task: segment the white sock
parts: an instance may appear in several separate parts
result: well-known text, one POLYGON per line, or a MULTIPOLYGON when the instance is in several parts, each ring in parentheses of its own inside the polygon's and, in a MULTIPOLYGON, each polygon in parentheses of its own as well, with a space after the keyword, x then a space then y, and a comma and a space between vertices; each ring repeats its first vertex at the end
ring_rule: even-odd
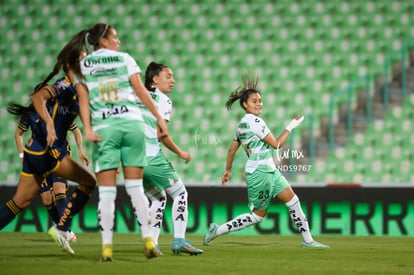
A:
POLYGON ((143 179, 125 179, 125 188, 127 193, 130 197, 130 200, 132 205, 139 225, 142 238, 152 237, 151 228, 150 214, 149 207, 149 202, 144 192, 143 183, 143 179))
POLYGON ((260 222, 264 219, 254 213, 244 213, 229 221, 221 225, 217 228, 216 235, 219 236, 227 233, 230 232, 238 231, 260 222))
POLYGON ((113 233, 115 214, 115 202, 117 191, 116 186, 99 186, 99 192, 98 213, 98 217, 99 223, 101 230, 102 244, 112 244, 113 237, 113 233))
POLYGON ((167 199, 165 191, 161 191, 161 192, 157 189, 151 189, 147 192, 145 192, 148 198, 150 199, 151 203, 150 208, 151 228, 153 239, 156 245, 158 245, 158 241, 163 221, 164 213, 166 205, 167 199))
POLYGON ((188 193, 181 179, 176 182, 170 187, 166 189, 167 193, 171 196, 173 200, 172 209, 172 215, 174 231, 174 238, 185 238, 186 230, 188 219, 188 193))
POLYGON ((309 243, 314 242, 309 229, 309 225, 306 217, 301 207, 301 205, 299 199, 296 194, 289 202, 285 203, 289 210, 289 214, 291 219, 298 229, 298 230, 301 234, 303 239, 306 243, 309 243))

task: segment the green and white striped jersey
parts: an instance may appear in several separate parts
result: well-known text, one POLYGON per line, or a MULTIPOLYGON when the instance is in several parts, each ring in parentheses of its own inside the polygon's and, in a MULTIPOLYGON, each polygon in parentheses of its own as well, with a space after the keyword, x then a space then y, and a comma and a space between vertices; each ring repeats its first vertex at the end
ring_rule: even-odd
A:
POLYGON ((135 92, 129 81, 130 76, 134 74, 140 74, 141 70, 134 59, 129 54, 122 52, 114 51, 107 49, 100 49, 85 57, 81 62, 81 69, 86 81, 89 92, 89 100, 93 129, 107 127, 114 123, 118 123, 121 120, 142 120, 142 115, 140 109, 136 103, 137 97, 135 92))
MULTIPOLYGON (((157 134, 157 121, 155 117, 142 103, 138 103, 139 107, 140 107, 143 114, 145 135, 146 147, 146 157, 153 157, 157 155, 161 149, 159 140, 157 134)), ((170 119, 172 108, 172 103, 168 96, 156 89, 154 92, 150 92, 152 99, 153 99, 159 113, 164 120, 169 121, 170 119)))
POLYGON ((253 173, 256 169, 264 172, 271 172, 277 170, 273 158, 273 148, 262 140, 271 132, 264 121, 259 117, 252 114, 245 114, 245 116, 241 119, 237 125, 237 131, 235 139, 240 142, 248 158, 248 160, 245 166, 245 171, 248 173, 253 173))

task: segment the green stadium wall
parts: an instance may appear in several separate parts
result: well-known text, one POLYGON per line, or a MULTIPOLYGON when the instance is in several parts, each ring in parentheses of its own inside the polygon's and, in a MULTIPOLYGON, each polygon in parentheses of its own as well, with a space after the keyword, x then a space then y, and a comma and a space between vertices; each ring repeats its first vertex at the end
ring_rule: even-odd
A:
MULTIPOLYGON (((301 199, 303 209, 307 214, 313 235, 344 235, 367 236, 414 236, 414 188, 360 187, 295 187, 295 191, 301 199)), ((223 223, 236 215, 248 211, 246 200, 246 189, 241 187, 187 187, 189 194, 189 218, 187 234, 204 235, 210 222, 223 223)), ((282 235, 293 235, 298 234, 294 226, 290 221, 286 207, 275 199, 273 204, 269 209, 267 217, 262 223, 232 234, 245 235, 267 234, 282 235)), ((46 232, 51 223, 46 210, 40 203, 40 199, 36 198, 30 207, 20 214, 15 220, 1 231, 5 232, 46 232)), ((118 189, 115 233, 138 233, 139 229, 131 209, 128 197, 122 185, 118 189)), ((95 192, 84 210, 73 220, 72 229, 75 233, 87 232, 99 232, 97 216, 97 192, 95 192)), ((161 234, 172 234, 171 207, 171 198, 166 210, 165 219, 161 234)), ((3 203, 13 195, 16 187, 2 186, 0 190, 0 198, 3 203)))

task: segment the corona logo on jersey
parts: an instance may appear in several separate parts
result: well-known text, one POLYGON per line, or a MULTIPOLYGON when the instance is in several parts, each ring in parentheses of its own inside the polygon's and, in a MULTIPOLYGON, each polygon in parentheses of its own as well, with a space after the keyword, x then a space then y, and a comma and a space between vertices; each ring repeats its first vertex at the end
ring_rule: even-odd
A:
POLYGON ((84 66, 88 68, 91 67, 95 66, 93 65, 103 64, 114 63, 123 62, 121 61, 119 56, 110 56, 108 57, 104 57, 93 59, 88 59, 84 60, 84 66))

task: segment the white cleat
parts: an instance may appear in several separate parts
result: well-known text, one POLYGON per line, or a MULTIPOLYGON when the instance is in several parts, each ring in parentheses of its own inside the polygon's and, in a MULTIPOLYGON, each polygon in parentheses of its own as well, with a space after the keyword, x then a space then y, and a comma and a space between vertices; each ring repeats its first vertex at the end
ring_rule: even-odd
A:
POLYGON ((52 226, 48 231, 49 236, 57 243, 58 247, 60 247, 67 252, 73 255, 75 254, 74 250, 70 247, 69 242, 69 232, 62 231, 58 229, 57 229, 56 225, 54 226, 52 226))

